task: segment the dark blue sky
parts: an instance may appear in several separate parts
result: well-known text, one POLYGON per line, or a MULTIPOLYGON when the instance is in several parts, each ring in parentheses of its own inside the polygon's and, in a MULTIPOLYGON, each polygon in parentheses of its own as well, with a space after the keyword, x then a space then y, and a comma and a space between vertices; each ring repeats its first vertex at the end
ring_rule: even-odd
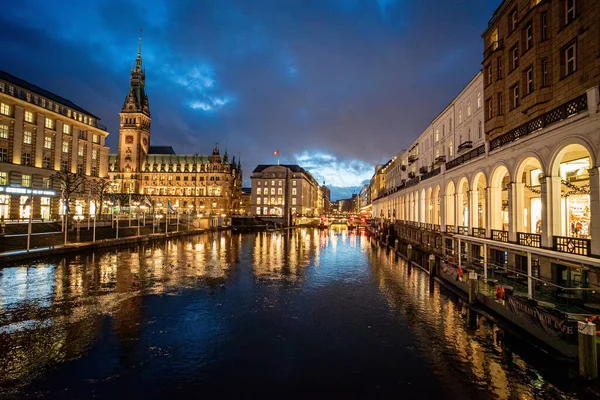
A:
POLYGON ((0 17, 0 68, 67 98, 102 118, 111 133, 107 144, 116 152, 118 135, 118 115, 128 89, 129 71, 136 57, 139 28, 143 26, 143 58, 147 73, 147 88, 153 120, 151 142, 156 145, 171 144, 181 153, 209 153, 216 142, 236 155, 241 152, 246 180, 257 164, 277 162, 271 153, 279 148, 282 162, 297 163, 308 168, 316 178, 333 187, 332 198, 350 195, 356 186, 372 175, 374 164, 386 161, 402 148, 407 146, 480 69, 483 50, 481 35, 500 0, 146 0, 142 1, 114 0, 63 1, 21 0, 4 7, 0 17))

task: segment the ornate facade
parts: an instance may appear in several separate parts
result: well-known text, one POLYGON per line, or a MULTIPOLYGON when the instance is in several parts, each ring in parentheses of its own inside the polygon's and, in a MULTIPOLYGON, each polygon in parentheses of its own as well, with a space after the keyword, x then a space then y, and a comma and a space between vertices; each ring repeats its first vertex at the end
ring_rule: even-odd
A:
POLYGON ((242 173, 240 160, 229 160, 227 151, 221 156, 218 146, 214 147, 211 155, 189 154, 176 154, 171 146, 151 146, 151 117, 148 97, 145 91, 145 71, 142 66, 141 38, 135 65, 130 77, 130 87, 120 114, 119 146, 118 153, 109 156, 109 174, 115 193, 128 193, 148 196, 159 210, 165 209, 169 203, 173 208, 185 213, 195 213, 208 215, 223 214, 231 215, 240 213, 240 205, 242 173))

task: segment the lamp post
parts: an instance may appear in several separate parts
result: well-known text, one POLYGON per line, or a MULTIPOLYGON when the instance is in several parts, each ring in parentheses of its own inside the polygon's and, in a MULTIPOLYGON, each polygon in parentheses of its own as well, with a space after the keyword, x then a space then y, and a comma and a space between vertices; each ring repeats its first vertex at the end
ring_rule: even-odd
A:
POLYGON ((160 221, 163 217, 162 213, 155 216, 155 217, 158 221, 158 232, 160 232, 160 221))
POLYGON ((77 224, 77 228, 76 239, 77 242, 80 242, 80 222, 85 218, 82 214, 78 214, 73 217, 77 224))
POLYGON ((93 217, 93 242, 95 242, 96 238, 96 215, 94 212, 93 217))

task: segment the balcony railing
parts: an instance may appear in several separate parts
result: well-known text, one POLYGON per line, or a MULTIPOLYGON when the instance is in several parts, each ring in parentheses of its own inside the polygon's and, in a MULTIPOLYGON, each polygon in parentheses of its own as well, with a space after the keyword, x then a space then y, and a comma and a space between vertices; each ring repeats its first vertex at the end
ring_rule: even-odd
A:
POLYGON ((467 226, 458 226, 458 234, 467 235, 469 235, 469 231, 467 226))
POLYGON ((455 229, 454 225, 446 225, 445 229, 446 233, 453 233, 451 234, 455 233, 455 229))
POLYGON ((474 228, 476 227, 472 228, 472 236, 475 237, 482 238, 486 238, 486 229, 484 228, 474 228))
POLYGON ((433 231, 436 232, 440 232, 440 228, 441 228, 439 224, 433 224, 433 231))
POLYGON ((574 254, 587 256, 591 254, 591 240, 589 239, 571 237, 553 236, 553 247, 555 251, 574 254))
POLYGON ((416 176, 415 172, 412 172, 412 171, 408 173, 408 177, 411 179, 415 178, 416 176))
POLYGON ((492 228, 491 232, 492 236, 492 240, 497 241, 504 242, 508 242, 508 231, 500 230, 493 230, 492 228))
POLYGON ((486 59, 495 51, 503 48, 503 39, 502 39, 492 42, 484 52, 484 59, 486 59))
POLYGON ((402 166, 401 164, 401 171, 406 171, 407 167, 407 166, 403 164, 402 166))
POLYGON ((541 235, 532 233, 517 232, 517 243, 524 246, 540 248, 541 246, 541 235))
POLYGON ((485 154, 485 145, 482 145, 462 155, 446 163, 446 170, 449 170, 465 163, 480 156, 485 154))
POLYGON ((425 180, 437 175, 439 175, 441 172, 441 168, 439 167, 437 168, 432 170, 426 173, 421 176, 421 180, 425 180))
POLYGON ((436 165, 443 164, 446 162, 446 156, 440 156, 435 159, 435 163, 436 165))
POLYGON ((472 149, 473 146, 472 141, 467 141, 460 144, 457 149, 458 153, 462 153, 461 154, 470 149, 472 149))
POLYGON ((428 167, 424 166, 422 166, 421 168, 420 166, 419 172, 422 174, 426 174, 428 171, 428 167))
POLYGON ((490 141, 490 151, 501 147, 539 130, 577 114, 583 111, 587 110, 587 94, 584 94, 546 113, 541 115, 514 129, 502 135, 495 138, 490 141))
POLYGON ((408 158, 408 163, 411 164, 418 160, 418 157, 414 155, 410 155, 408 158))
POLYGON ((413 173, 413 175, 414 177, 408 181, 407 181, 405 186, 406 188, 411 187, 418 184, 420 181, 420 177, 416 176, 415 177, 413 173))

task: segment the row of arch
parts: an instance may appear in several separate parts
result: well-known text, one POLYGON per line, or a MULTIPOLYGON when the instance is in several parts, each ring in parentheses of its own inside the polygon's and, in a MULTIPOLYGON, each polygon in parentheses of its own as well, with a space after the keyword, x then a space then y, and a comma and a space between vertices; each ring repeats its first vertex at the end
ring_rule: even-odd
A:
POLYGON ((550 235, 591 238, 591 196, 599 197, 600 193, 591 193, 589 169, 597 165, 594 150, 585 142, 572 142, 558 148, 550 162, 546 163, 537 152, 527 152, 512 170, 506 162, 498 162, 487 175, 482 169, 475 169, 470 178, 465 175, 428 187, 421 187, 405 194, 391 196, 376 212, 376 217, 418 222, 444 226, 466 227, 470 233, 473 228, 484 228, 488 230, 495 230, 534 233, 546 232, 550 235))

